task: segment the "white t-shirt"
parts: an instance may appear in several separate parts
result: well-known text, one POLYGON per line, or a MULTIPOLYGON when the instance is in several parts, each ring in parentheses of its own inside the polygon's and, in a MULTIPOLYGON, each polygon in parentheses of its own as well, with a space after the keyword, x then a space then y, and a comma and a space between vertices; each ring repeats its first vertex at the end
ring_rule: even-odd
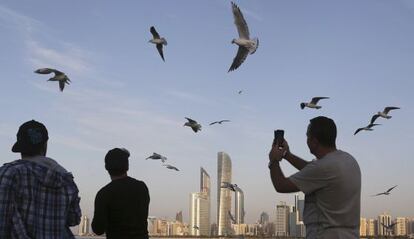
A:
POLYGON ((315 238, 322 239, 334 238, 339 239, 350 239, 359 238, 360 211, 361 193, 361 174, 359 166, 356 160, 349 154, 340 150, 337 150, 326 155, 322 158, 311 162, 298 172, 288 178, 305 194, 304 223, 306 226, 306 238, 311 239, 315 238))

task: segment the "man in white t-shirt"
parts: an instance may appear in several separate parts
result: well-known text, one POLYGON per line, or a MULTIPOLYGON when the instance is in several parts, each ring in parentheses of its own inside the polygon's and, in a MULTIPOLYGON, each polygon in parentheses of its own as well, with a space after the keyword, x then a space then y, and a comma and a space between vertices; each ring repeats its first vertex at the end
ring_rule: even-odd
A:
POLYGON ((351 155, 336 148, 336 126, 333 120, 322 116, 311 119, 307 131, 307 144, 312 154, 317 158, 310 162, 303 160, 290 152, 288 144, 285 139, 281 147, 274 144, 269 154, 269 167, 272 182, 277 192, 282 193, 288 193, 301 191, 305 194, 304 223, 306 226, 306 238, 331 239, 331 238, 342 239, 350 239, 359 238, 360 209, 361 193, 361 174, 359 166, 357 162, 351 155), (279 164, 283 157, 299 171, 288 178, 284 176, 279 164))

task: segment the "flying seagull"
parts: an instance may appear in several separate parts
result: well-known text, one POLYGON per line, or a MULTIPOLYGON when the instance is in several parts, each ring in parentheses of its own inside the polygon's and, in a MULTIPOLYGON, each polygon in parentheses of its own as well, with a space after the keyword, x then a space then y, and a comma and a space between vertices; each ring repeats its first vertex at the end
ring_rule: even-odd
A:
POLYGON ((221 188, 226 188, 230 189, 230 190, 235 192, 236 191, 238 187, 237 184, 232 184, 228 182, 223 182, 221 188))
POLYGON ((311 101, 312 102, 306 103, 304 102, 300 104, 301 109, 304 109, 306 107, 310 108, 319 109, 322 107, 318 105, 317 106, 318 101, 322 99, 329 99, 329 97, 313 97, 311 101))
POLYGON ((359 128, 354 132, 354 136, 355 135, 359 132, 363 130, 370 131, 374 130, 371 128, 378 125, 381 125, 379 124, 371 124, 373 123, 370 124, 367 126, 360 128, 359 128))
POLYGON ((230 120, 222 120, 218 121, 215 121, 209 124, 211 125, 218 124, 222 124, 224 122, 230 122, 230 120))
POLYGON ((236 221, 234 217, 231 213, 232 212, 228 211, 228 214, 230 218, 234 225, 235 223, 236 225, 236 221))
POLYGON ((242 92, 244 91, 240 90, 239 89, 238 94, 242 94, 242 92))
POLYGON ((201 130, 201 125, 196 121, 192 119, 186 117, 184 118, 188 120, 189 121, 185 123, 184 126, 188 126, 188 127, 192 128, 192 130, 196 133, 201 130))
POLYGON ((170 169, 178 171, 180 170, 174 166, 168 164, 164 164, 166 165, 162 165, 164 166, 169 169, 170 169))
POLYGON ((384 224, 381 222, 381 224, 384 228, 385 227, 386 230, 389 231, 393 230, 394 226, 399 223, 397 222, 395 222, 389 225, 388 226, 384 224))
POLYGON ((163 45, 167 45, 167 42, 165 38, 161 37, 160 36, 157 31, 156 31, 154 26, 151 26, 150 31, 152 33, 153 37, 154 38, 148 41, 151 43, 156 44, 156 47, 163 61, 165 62, 164 56, 163 53, 163 45))
POLYGON ((50 81, 58 81, 59 83, 60 91, 63 92, 66 83, 67 84, 69 85, 71 81, 70 80, 67 76, 67 75, 60 71, 50 68, 40 68, 35 71, 35 73, 42 74, 47 74, 54 73, 54 76, 47 80, 50 81))
POLYGON ((154 152, 153 155, 150 156, 145 159, 161 160, 163 164, 167 159, 166 157, 154 152))
POLYGON ((374 196, 385 195, 389 195, 391 191, 392 190, 399 185, 396 185, 390 188, 386 191, 381 193, 375 194, 377 195, 371 195, 374 196))
POLYGON ((228 72, 232 71, 236 69, 244 62, 248 55, 248 54, 252 54, 256 52, 257 48, 258 48, 259 42, 258 38, 250 39, 248 26, 244 18, 242 13, 239 8, 236 4, 232 2, 232 10, 235 24, 239 35, 239 39, 233 39, 231 43, 239 45, 238 51, 236 56, 233 60, 233 62, 228 71, 228 72))
POLYGON ((392 118, 393 117, 388 115, 389 111, 393 110, 400 109, 399 107, 385 107, 383 111, 381 112, 379 112, 373 116, 372 116, 371 120, 371 124, 374 123, 377 118, 380 117, 388 119, 392 118))

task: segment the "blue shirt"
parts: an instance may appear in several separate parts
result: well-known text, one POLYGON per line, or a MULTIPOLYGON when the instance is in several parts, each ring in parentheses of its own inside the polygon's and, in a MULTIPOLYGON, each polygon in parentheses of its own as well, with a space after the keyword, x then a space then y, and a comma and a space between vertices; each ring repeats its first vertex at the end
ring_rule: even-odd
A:
POLYGON ((75 238, 68 227, 80 224, 81 211, 79 204, 80 200, 77 187, 73 180, 73 176, 61 167, 56 167, 57 163, 51 159, 44 157, 40 157, 39 161, 48 162, 52 162, 52 166, 49 167, 43 163, 37 163, 36 160, 17 160, 3 165, 0 169, 0 238, 21 239, 25 239, 34 238, 38 239, 75 238))

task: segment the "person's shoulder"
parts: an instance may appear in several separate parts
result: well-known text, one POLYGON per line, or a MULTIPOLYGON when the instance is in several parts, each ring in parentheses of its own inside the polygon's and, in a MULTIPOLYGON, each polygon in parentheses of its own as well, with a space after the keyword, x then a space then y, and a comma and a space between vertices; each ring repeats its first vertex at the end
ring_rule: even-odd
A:
POLYGON ((139 180, 131 177, 128 177, 130 181, 137 185, 137 186, 144 187, 146 188, 147 186, 144 181, 139 180))
POLYGON ((24 168, 28 168, 31 164, 30 162, 26 162, 25 160, 14 160, 14 161, 6 163, 2 166, 0 168, 0 174, 12 174, 24 168))

